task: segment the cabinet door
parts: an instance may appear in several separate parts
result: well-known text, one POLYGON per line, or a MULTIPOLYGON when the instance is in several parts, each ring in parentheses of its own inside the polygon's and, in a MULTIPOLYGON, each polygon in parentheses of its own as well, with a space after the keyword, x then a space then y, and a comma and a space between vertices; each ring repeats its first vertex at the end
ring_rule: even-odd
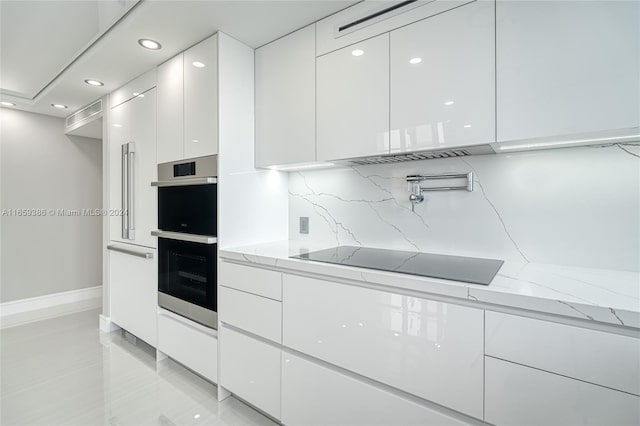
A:
POLYGON ((315 24, 314 24, 256 50, 255 67, 256 138, 255 142, 256 168, 295 163, 313 162, 316 158, 315 114, 316 110, 315 87, 315 24))
POLYGON ((132 197, 133 203, 128 212, 132 219, 132 227, 135 231, 132 239, 125 239, 122 234, 122 216, 115 214, 110 215, 110 236, 112 241, 120 241, 148 247, 156 247, 156 238, 151 236, 150 231, 157 229, 157 190, 149 185, 157 179, 156 148, 156 92, 153 88, 124 103, 119 105, 111 110, 110 147, 110 209, 123 209, 122 197, 123 177, 122 145, 133 141, 135 148, 135 152, 132 157, 133 165, 132 172, 133 192, 132 197))
POLYGON ((481 0, 432 17, 391 32, 391 126, 391 152, 397 152, 454 147, 495 142, 495 47, 494 2, 481 0))
POLYGON ((217 146, 218 116, 217 107, 218 99, 217 86, 218 82, 217 67, 218 50, 216 34, 184 52, 184 158, 191 158, 215 154, 218 152, 217 146))
POLYGON ((384 34, 336 51, 317 58, 317 150, 318 160, 333 160, 389 153, 389 34, 384 34))
POLYGON ((157 76, 157 71, 155 68, 143 74, 114 91, 109 96, 109 103, 111 109, 127 101, 132 99, 151 88, 156 86, 157 76))
POLYGON ((184 159, 184 149, 183 138, 184 134, 183 125, 184 116, 183 103, 183 54, 181 53, 158 67, 158 81, 157 85, 158 105, 158 120, 157 124, 158 132, 157 162, 162 163, 184 159))
POLYGON ((220 330, 220 384, 233 393, 277 419, 280 419, 280 401, 281 379, 280 374, 281 350, 223 326, 220 330))
POLYGON ((640 397, 558 375, 489 357, 486 357, 485 408, 485 421, 497 425, 534 425, 538 426, 553 425, 563 426, 568 425, 640 425, 640 397))
POLYGON ((497 138, 502 141, 587 133, 597 131, 638 127, 640 118, 640 2, 634 1, 496 1, 497 89, 497 138))
POLYGON ((156 251, 152 249, 138 248, 134 246, 125 244, 118 244, 117 247, 142 255, 149 253, 154 257, 146 258, 111 250, 109 252, 109 277, 111 305, 111 317, 113 322, 152 346, 156 347, 157 329, 157 261, 156 251))
POLYGON ((478 418, 482 418, 483 388, 484 314, 483 310, 386 292, 285 274, 283 282, 283 345, 436 403, 478 418))
POLYGON ((342 426, 359 425, 367 426, 420 425, 464 425, 465 423, 393 393, 345 374, 294 355, 284 352, 283 356, 282 371, 282 420, 284 424, 293 425, 319 426, 338 425, 342 426))

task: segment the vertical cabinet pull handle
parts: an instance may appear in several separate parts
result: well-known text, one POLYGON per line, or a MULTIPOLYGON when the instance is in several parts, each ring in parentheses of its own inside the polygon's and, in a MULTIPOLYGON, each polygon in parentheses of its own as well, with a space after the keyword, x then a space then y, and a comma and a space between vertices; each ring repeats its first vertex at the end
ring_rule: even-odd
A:
POLYGON ((135 180, 135 169, 134 165, 135 163, 135 146, 134 142, 128 142, 128 169, 127 173, 128 177, 127 184, 128 182, 128 189, 127 193, 128 197, 127 205, 128 211, 128 235, 130 240, 135 240, 135 188, 134 184, 135 180))
POLYGON ((121 172, 121 186, 122 184, 121 199, 122 197, 121 204, 122 211, 121 218, 121 234, 123 239, 128 239, 128 215, 127 200, 128 202, 127 191, 128 187, 127 182, 128 156, 127 154, 128 150, 128 144, 123 144, 121 147, 121 159, 122 163, 121 172))
POLYGON ((135 235, 134 190, 134 161, 135 145, 133 141, 122 145, 122 211, 122 239, 135 240, 135 235))

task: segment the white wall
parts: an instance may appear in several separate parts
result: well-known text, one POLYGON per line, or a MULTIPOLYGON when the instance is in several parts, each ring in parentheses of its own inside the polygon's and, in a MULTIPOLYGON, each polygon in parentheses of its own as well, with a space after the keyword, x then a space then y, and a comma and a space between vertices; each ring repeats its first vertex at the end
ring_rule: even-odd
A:
MULTIPOLYGON (((64 135, 64 119, 2 108, 0 112, 0 147, 1 151, 0 208, 5 209, 77 209, 102 208, 102 148, 100 140, 64 135)), ((1 264, 0 301, 4 302, 100 285, 102 261, 101 256, 102 220, 100 216, 57 216, 47 212, 46 216, 34 217, 1 216, 1 264)))
POLYGON ((636 144, 604 147, 587 147, 433 160, 295 173, 289 175, 289 231, 291 239, 319 241, 343 245, 355 245, 484 257, 540 263, 634 271, 640 270, 640 146, 636 144), (412 212, 406 180, 406 175, 474 171, 476 186, 474 192, 456 191, 425 193, 425 201, 412 212), (309 236, 298 234, 298 216, 310 216, 310 232, 309 236))

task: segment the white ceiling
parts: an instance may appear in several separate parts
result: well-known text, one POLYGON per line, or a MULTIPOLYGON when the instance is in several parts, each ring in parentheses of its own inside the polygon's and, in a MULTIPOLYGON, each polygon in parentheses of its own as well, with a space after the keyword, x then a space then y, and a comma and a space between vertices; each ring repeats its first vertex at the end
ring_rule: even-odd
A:
POLYGON ((154 67, 217 31, 225 32, 252 47, 258 47, 357 2, 353 0, 289 0, 279 1, 219 0, 199 1, 177 0, 170 1, 150 0, 137 2, 133 0, 50 1, 24 1, 0 0, 0 44, 1 48, 0 77, 0 99, 18 104, 15 108, 49 115, 64 117, 121 86, 133 78, 154 67), (141 48, 136 41, 141 38, 149 38, 159 41, 163 47, 160 51, 152 51, 141 48), (84 83, 84 79, 98 79, 106 84, 102 87, 92 87, 84 83), (68 105, 68 110, 58 110, 51 107, 51 102, 68 105))

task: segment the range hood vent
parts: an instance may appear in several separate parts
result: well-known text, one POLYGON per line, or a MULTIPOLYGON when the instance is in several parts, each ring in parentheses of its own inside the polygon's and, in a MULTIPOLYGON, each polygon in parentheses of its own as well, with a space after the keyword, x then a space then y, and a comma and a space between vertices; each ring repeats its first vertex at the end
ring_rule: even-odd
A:
POLYGON ((358 165, 385 164, 412 161, 447 158, 460 157, 474 155, 493 154, 495 152, 490 145, 480 145, 471 147, 464 147, 456 149, 428 151, 394 154, 380 156, 360 158, 348 160, 349 164, 358 165))
POLYGON ((102 101, 101 99, 80 110, 66 118, 66 127, 68 131, 71 128, 76 126, 83 121, 88 119, 102 112, 102 101))

